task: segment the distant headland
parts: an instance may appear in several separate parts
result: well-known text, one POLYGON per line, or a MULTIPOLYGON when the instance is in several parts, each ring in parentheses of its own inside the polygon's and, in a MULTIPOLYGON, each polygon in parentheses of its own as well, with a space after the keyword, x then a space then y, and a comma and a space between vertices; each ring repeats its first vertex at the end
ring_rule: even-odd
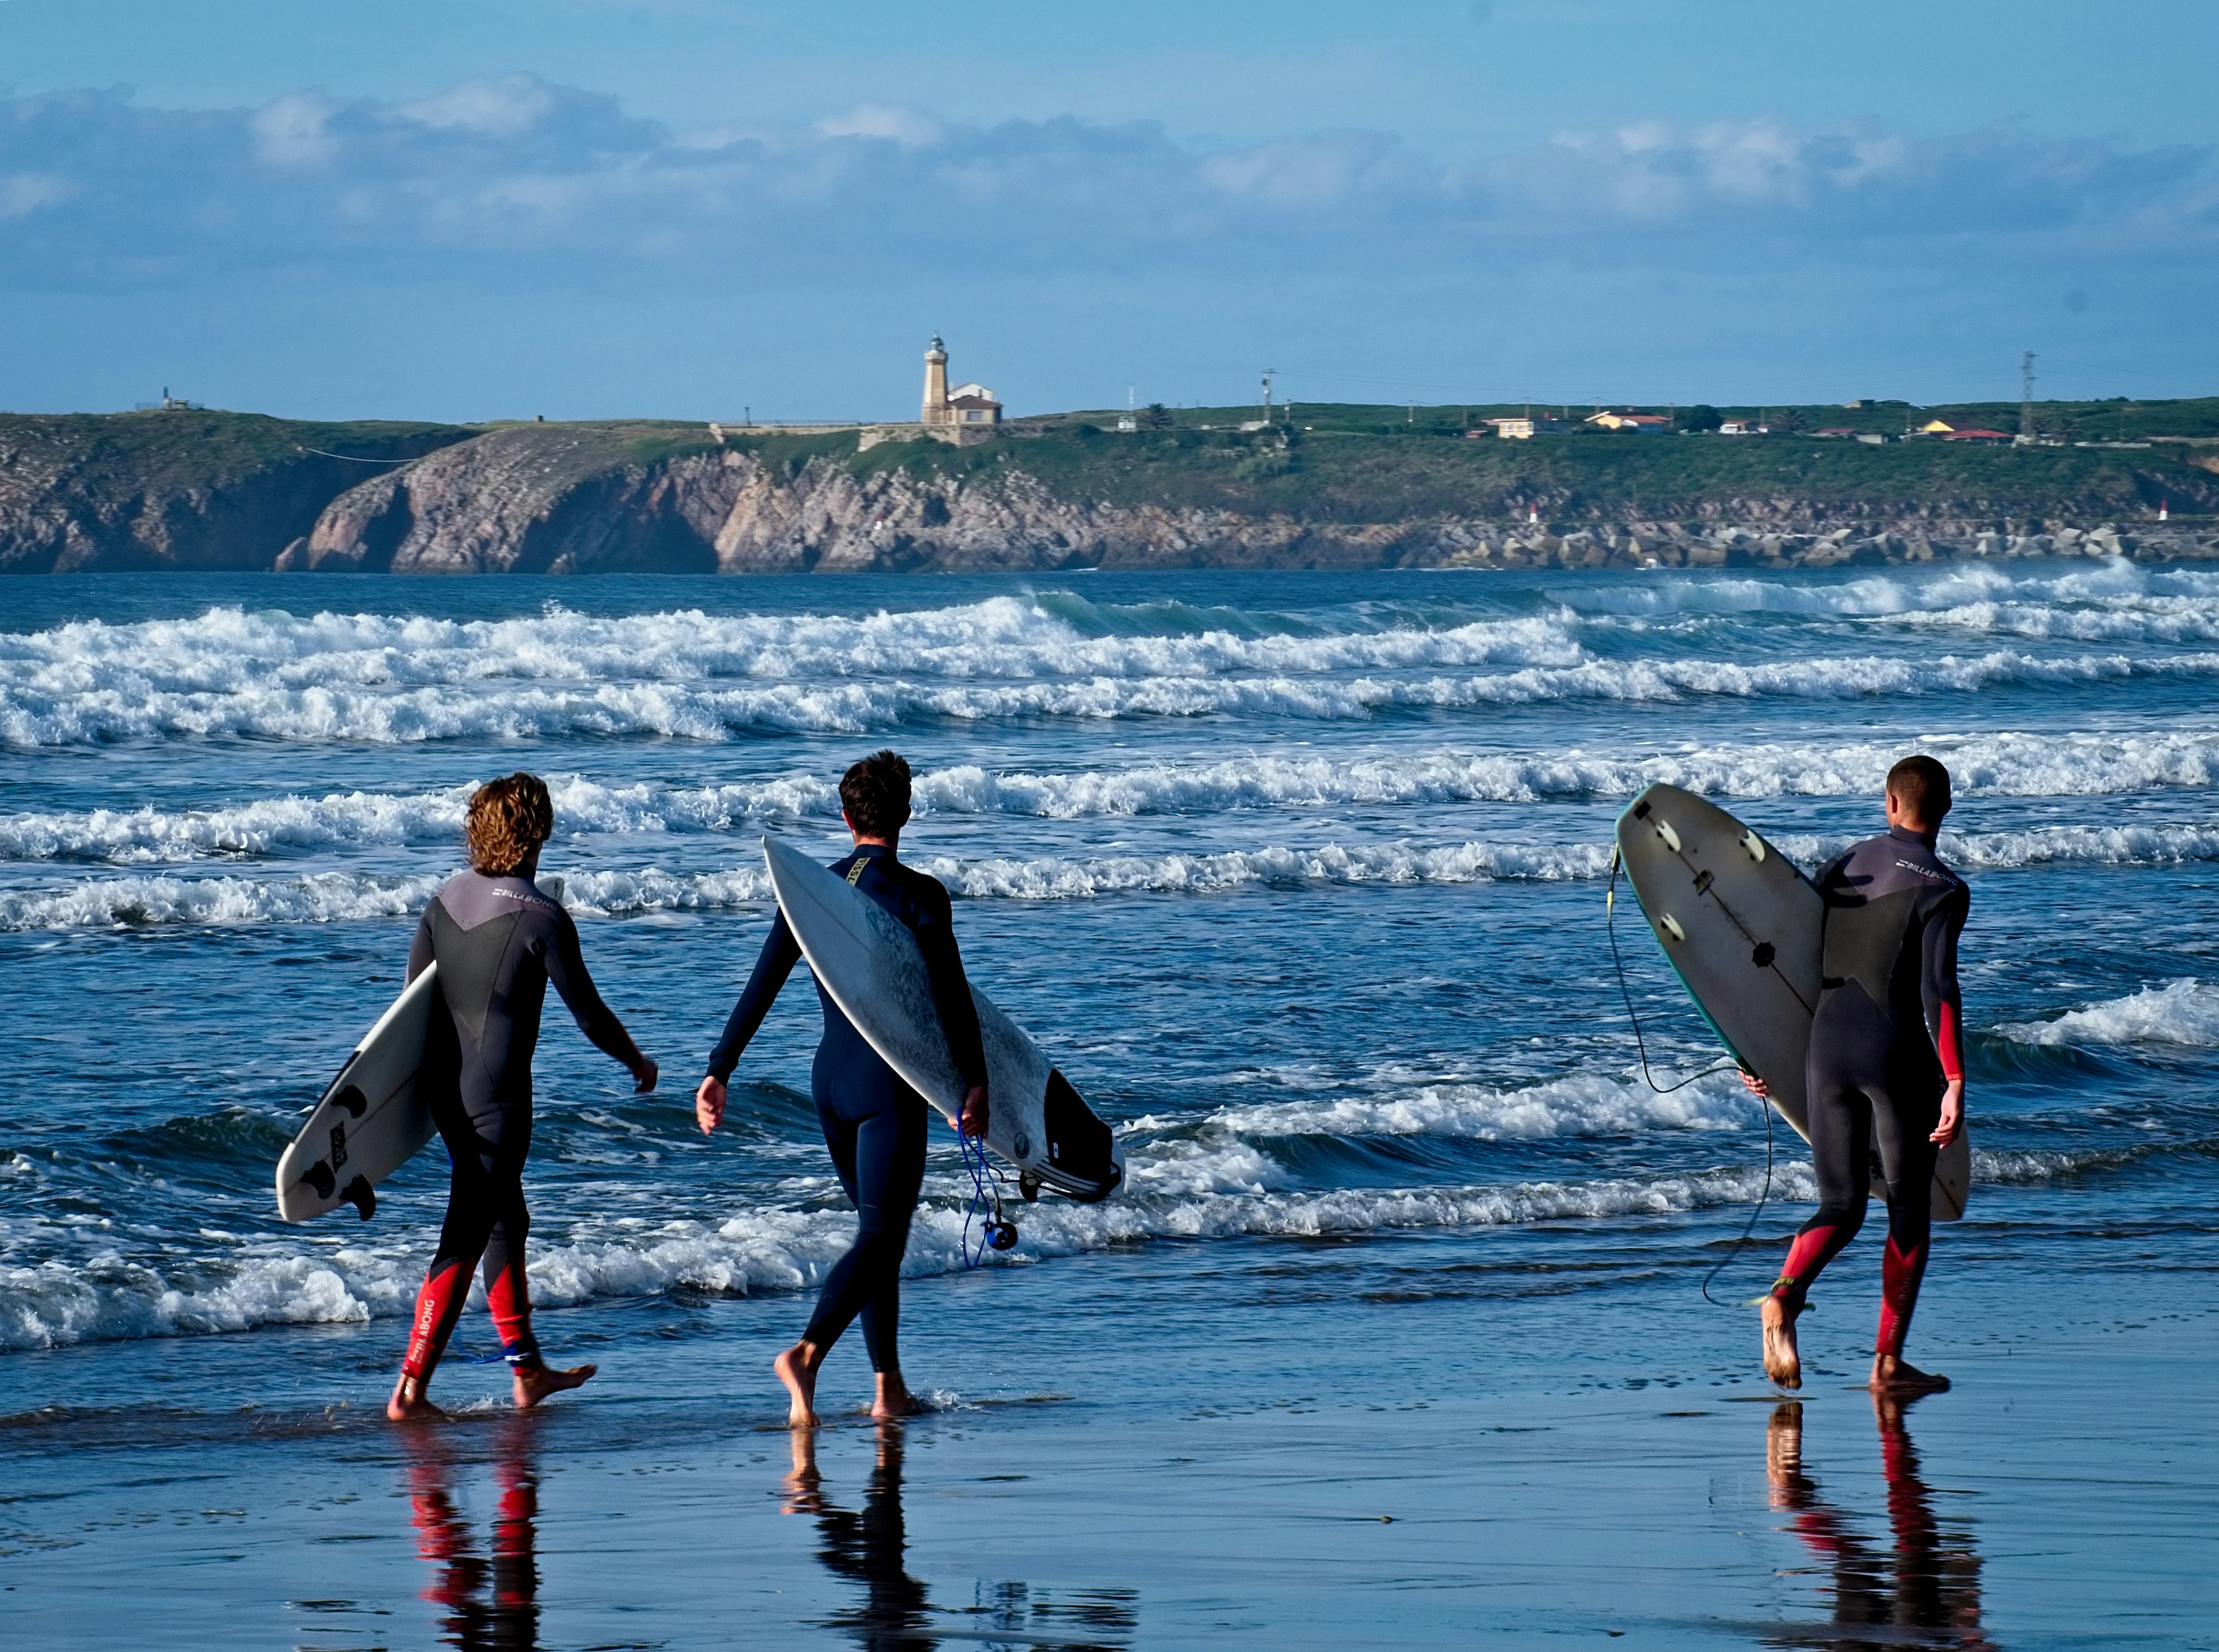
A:
POLYGON ((214 568, 431 573, 1043 571, 1066 568, 1825 565, 2060 554, 2219 559, 2219 401, 1669 407, 1312 404, 1109 410, 1010 419, 983 385, 947 386, 945 348, 935 338, 917 424, 773 425, 740 420, 522 422, 466 426, 394 422, 316 423, 204 409, 182 402, 117 414, 0 415, 0 573, 214 568))

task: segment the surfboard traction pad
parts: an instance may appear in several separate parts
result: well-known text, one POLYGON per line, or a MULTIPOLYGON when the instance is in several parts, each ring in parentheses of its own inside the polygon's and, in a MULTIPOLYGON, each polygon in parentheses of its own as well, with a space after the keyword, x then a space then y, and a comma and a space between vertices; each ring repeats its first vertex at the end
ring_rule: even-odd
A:
POLYGON ((445 1009, 433 965, 408 985, 360 1040, 278 1161, 275 1187, 281 1216, 290 1222, 305 1221, 350 1203, 365 1221, 376 1209, 375 1188, 413 1156, 435 1133, 427 1106, 416 1096, 416 1084, 431 1017, 445 1009))
MULTIPOLYGON (((922 954, 911 933, 890 914, 820 863, 786 842, 765 836, 763 849, 780 906, 813 973, 880 1055, 952 1122, 960 1115, 963 1089, 929 995, 922 954), (898 1017, 915 1034, 904 1041, 851 999, 855 984, 811 942, 826 941, 809 922, 795 922, 796 900, 815 904, 848 941, 867 950, 893 953, 904 960, 881 984, 899 994, 898 1017)), ((1030 1199, 1043 1185, 1085 1204, 1108 1199, 1123 1183, 1124 1171, 1111 1131, 1028 1034, 979 989, 969 982, 990 1074, 990 1147, 1018 1171, 1020 1191, 1030 1199)))
MULTIPOLYGON (((1661 783, 1644 791, 1619 818, 1615 835, 1621 863, 1653 934, 1706 1022, 1737 1060, 1765 1080, 1776 1111, 1808 1141, 1806 1070, 1810 1027, 1820 990, 1824 900, 1808 878, 1755 830, 1706 799, 1661 783)), ((1962 1129, 1937 1158, 1932 1196, 1933 1216, 1946 1222, 1961 1218, 1971 1181, 1969 1131, 1962 1129)), ((1871 1192, 1884 1197, 1884 1185, 1875 1174, 1871 1192)))

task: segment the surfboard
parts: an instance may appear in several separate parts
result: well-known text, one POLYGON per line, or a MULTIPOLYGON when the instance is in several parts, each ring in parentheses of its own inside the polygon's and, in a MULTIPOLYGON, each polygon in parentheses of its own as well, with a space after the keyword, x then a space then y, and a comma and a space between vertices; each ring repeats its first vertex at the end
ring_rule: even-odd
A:
MULTIPOLYGON (((959 1116, 967 1086, 956 1070, 931 994, 925 960, 913 935, 899 921, 835 873, 775 838, 764 838, 764 854, 779 904, 815 977, 866 1040, 899 1076, 952 1122, 959 1116)), ((1123 1157, 1110 1131, 1030 1037, 974 985, 971 987, 988 1069, 990 1113, 986 1146, 1019 1171, 1020 1188, 1031 1196, 1044 1185, 1085 1203, 1107 1198, 1124 1179, 1123 1157)))
POLYGON ((433 964, 412 981, 363 1037, 279 1161, 275 1177, 278 1208, 284 1220, 301 1223, 350 1202, 366 1220, 376 1208, 375 1188, 415 1154, 436 1133, 427 1102, 416 1093, 433 1010, 442 1004, 433 964))
MULTIPOLYGON (((1619 858, 1653 933, 1701 1013, 1737 1059, 1764 1080, 1781 1116, 1808 1141, 1806 1068, 1811 1028, 1821 988, 1824 900, 1811 879, 1754 829, 1706 800, 1674 786, 1658 784, 1642 792, 1619 818, 1615 833, 1619 858)), ((1971 1181, 1969 1133, 1962 1128, 1936 1163, 1931 1209, 1937 1220, 1955 1220, 1963 1214, 1971 1181)))

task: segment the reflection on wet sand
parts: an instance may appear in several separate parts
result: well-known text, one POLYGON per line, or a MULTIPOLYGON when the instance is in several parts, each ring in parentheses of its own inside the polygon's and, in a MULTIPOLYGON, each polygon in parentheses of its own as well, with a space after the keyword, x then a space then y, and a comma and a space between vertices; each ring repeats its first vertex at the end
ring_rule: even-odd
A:
POLYGON ((456 1495, 457 1457, 447 1428, 413 1428, 407 1431, 412 1514, 421 1556, 437 1568, 434 1583, 422 1597, 445 1610, 439 1622, 445 1641, 469 1652, 531 1652, 538 1643, 538 1570, 535 1547, 538 1482, 531 1419, 519 1417, 503 1421, 493 1469, 498 1494, 489 1560, 480 1556, 456 1495))
POLYGON ((1893 1545, 1884 1553, 1853 1528, 1846 1516, 1823 1499, 1818 1481, 1802 1467, 1802 1404, 1790 1401, 1775 1407, 1767 1430, 1767 1464, 1772 1506, 1792 1513, 1790 1529, 1831 1565, 1835 1609, 1830 1624, 1784 1624, 1761 1637, 1765 1645, 1846 1652, 1878 1647, 1933 1646, 1980 1652, 1993 1648, 1981 1627, 1980 1564, 1968 1531, 1943 1529, 1933 1513, 1933 1493, 1920 1476, 1918 1459, 1905 1422, 1905 1402, 1877 1394, 1874 1398, 1893 1545))
POLYGON ((1124 1652, 1137 1621, 1130 1590, 1090 1590, 1063 1598, 1033 1590, 1020 1581, 988 1586, 969 1607, 934 1606, 925 1583, 906 1573, 903 1500, 903 1427, 898 1422, 882 1422, 877 1427, 876 1456, 860 1515, 826 1499, 817 1464, 815 1430, 794 1430, 784 1512, 815 1515, 822 1539, 818 1557, 835 1575, 862 1586, 861 1602, 827 1620, 828 1626, 845 1630, 860 1646, 872 1650, 935 1648, 944 1636, 967 1646, 1022 1645, 1052 1646, 1071 1652, 1124 1652), (936 1631, 934 1618, 947 1620, 936 1631))

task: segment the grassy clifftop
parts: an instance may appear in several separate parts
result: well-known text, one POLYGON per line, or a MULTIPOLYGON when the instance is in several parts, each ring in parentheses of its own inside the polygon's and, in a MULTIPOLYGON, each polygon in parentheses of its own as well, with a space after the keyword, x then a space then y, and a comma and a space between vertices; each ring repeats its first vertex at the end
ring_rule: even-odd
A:
POLYGON ((1922 438, 1868 446, 1820 430, 1894 434, 1936 417, 1957 427, 2016 428, 2017 407, 1714 409, 1770 418, 1777 434, 1613 435, 1578 426, 1522 442, 1465 435, 1488 416, 1523 408, 1301 405, 1252 430, 1256 408, 1173 409, 1121 433, 1116 412, 1020 419, 973 448, 916 440, 860 450, 855 432, 711 432, 698 422, 635 420, 463 426, 384 421, 320 423, 194 410, 71 416, 0 415, 0 572, 345 566, 582 568, 786 566, 1029 566, 1091 556, 1302 566, 1305 558, 1436 558, 1530 520, 1571 530, 1749 528, 1761 532, 1950 538, 2148 522, 2160 506, 2206 539, 2219 512, 2219 401, 2040 405, 2036 422, 2058 444, 1993 448, 1922 438))
MULTIPOLYGON (((1787 432, 1762 437, 1615 434, 1583 429, 1521 441, 1465 437, 1467 409, 1303 407, 1265 431, 1239 429, 1258 409, 1178 409, 1164 427, 1117 433, 1114 413, 1014 421, 998 441, 960 450, 924 442, 886 444, 844 461, 862 475, 900 468, 914 476, 983 477, 1016 467, 1062 496, 1119 505, 1263 512, 1331 523, 1381 522, 1415 517, 1521 519, 1530 512, 1564 523, 1747 519, 1781 521, 2068 521, 2143 517, 2166 503, 2175 516, 2219 512, 2218 401, 2144 406, 2141 425, 2125 421, 2131 438, 2160 423, 2189 438, 2138 447, 1988 447, 1926 438, 1871 444, 1787 432)), ((1774 409, 1815 432, 1818 416, 1879 433, 1903 431, 1905 410, 1774 409)), ((2045 428, 2097 430, 2111 441, 2123 417, 2110 403, 2067 408, 2047 405, 2045 428)), ((2000 428, 2005 409, 1918 410, 1961 427, 2000 428)), ((762 444, 767 459, 786 443, 762 444)), ((1475 422, 1497 410, 1470 408, 1475 422)))
POLYGON ((197 409, 102 415, 0 415, 0 573, 171 568, 263 568, 289 539, 306 533, 331 498, 381 469, 476 434, 466 427, 396 421, 308 422, 197 409))

